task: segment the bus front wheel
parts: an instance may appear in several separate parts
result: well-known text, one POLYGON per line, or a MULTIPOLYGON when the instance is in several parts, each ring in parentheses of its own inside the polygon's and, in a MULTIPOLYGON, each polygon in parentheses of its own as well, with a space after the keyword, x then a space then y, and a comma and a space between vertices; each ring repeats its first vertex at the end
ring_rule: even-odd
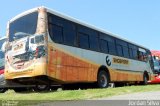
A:
POLYGON ((144 74, 143 77, 143 82, 142 80, 141 85, 147 85, 148 83, 148 78, 147 74, 144 74))
POLYGON ((146 74, 145 73, 144 78, 143 85, 147 85, 148 83, 148 79, 146 74))
POLYGON ((97 80, 97 84, 99 88, 107 88, 109 85, 109 79, 108 75, 106 71, 100 71, 98 74, 97 80))

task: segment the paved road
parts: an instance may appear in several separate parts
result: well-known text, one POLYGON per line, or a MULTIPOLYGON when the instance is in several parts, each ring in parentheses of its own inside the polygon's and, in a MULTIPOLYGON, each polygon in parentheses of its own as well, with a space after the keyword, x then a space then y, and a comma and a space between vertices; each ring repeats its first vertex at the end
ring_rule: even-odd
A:
POLYGON ((150 92, 138 93, 122 95, 116 96, 105 98, 96 99, 92 100, 88 100, 72 101, 53 101, 46 103, 41 103, 37 105, 34 106, 160 106, 160 91, 156 91, 154 92, 150 92))
POLYGON ((160 91, 153 91, 155 92, 151 92, 137 93, 129 94, 116 96, 105 98, 98 99, 101 100, 160 100, 160 91))

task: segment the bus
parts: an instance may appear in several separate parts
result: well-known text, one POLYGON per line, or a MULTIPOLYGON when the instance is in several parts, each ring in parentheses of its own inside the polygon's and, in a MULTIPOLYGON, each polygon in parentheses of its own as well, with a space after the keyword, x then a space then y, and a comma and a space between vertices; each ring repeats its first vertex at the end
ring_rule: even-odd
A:
POLYGON ((153 59, 154 67, 154 71, 156 74, 154 79, 147 82, 150 84, 159 84, 160 82, 160 51, 158 50, 151 50, 151 52, 153 59))
POLYGON ((158 60, 160 60, 160 51, 158 50, 151 50, 151 52, 152 56, 156 58, 158 60))
POLYGON ((72 87, 72 84, 88 83, 88 84, 92 83, 101 88, 107 88, 109 85, 109 83, 127 83, 132 82, 144 84, 147 84, 147 81, 152 79, 154 74, 153 67, 153 61, 151 57, 151 53, 149 49, 108 32, 71 17, 60 13, 42 6, 24 12, 16 16, 9 21, 7 27, 7 36, 8 40, 6 48, 5 77, 7 81, 10 81, 28 85, 32 84, 36 85, 35 90, 46 90, 50 88, 50 85, 54 85, 59 84, 65 87, 66 86, 72 87))
POLYGON ((156 50, 151 50, 152 58, 153 56, 154 69, 155 73, 160 74, 160 51, 156 50))
MULTIPOLYGON (((5 64, 4 59, 5 61, 4 56, 4 48, 6 47, 4 47, 6 39, 6 37, 2 37, 1 39, 0 37, 0 85, 4 85, 5 81, 4 74, 4 66, 5 64)), ((0 88, 0 93, 4 93, 7 89, 3 88, 0 88)))

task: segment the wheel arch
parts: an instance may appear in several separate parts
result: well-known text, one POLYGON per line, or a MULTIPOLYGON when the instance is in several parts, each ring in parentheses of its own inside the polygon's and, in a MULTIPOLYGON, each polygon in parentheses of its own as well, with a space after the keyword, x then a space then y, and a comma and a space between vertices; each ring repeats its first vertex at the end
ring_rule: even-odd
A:
POLYGON ((99 67, 97 74, 97 79, 98 77, 98 75, 100 71, 104 71, 108 74, 109 80, 110 82, 110 74, 109 69, 105 66, 103 65, 99 67))

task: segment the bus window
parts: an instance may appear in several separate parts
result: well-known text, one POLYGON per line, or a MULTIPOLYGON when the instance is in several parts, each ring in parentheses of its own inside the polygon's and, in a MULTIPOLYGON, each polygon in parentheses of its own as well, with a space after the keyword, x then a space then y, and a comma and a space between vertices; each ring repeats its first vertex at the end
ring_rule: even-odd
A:
POLYGON ((89 36, 85 34, 81 33, 78 34, 78 38, 79 46, 80 48, 89 49, 89 36))
POLYGON ((119 56, 123 56, 123 47, 121 45, 117 45, 117 55, 119 56))
POLYGON ((89 38, 89 48, 90 50, 99 51, 99 39, 98 32, 92 29, 82 26, 79 25, 78 28, 78 33, 80 33, 88 36, 89 38))
POLYGON ((100 46, 101 52, 105 53, 109 53, 108 44, 108 42, 106 40, 100 39, 100 46))
POLYGON ((133 49, 131 48, 129 48, 129 56, 132 60, 134 58, 133 53, 133 49))
POLYGON ((90 49, 92 50, 99 51, 99 40, 98 33, 97 32, 93 32, 89 37, 90 49))
POLYGON ((21 32, 26 33, 27 33, 29 37, 30 34, 34 34, 36 30, 37 24, 38 13, 37 12, 33 12, 33 13, 26 15, 10 23, 9 31, 10 29, 9 34, 10 38, 9 36, 9 41, 13 41, 14 39, 15 33, 21 32))
POLYGON ((123 45, 123 49, 124 57, 129 58, 129 51, 128 47, 124 46, 123 45))
POLYGON ((73 23, 64 19, 61 19, 60 17, 50 14, 49 15, 49 31, 51 38, 51 39, 57 43, 63 43, 67 45, 74 46, 76 46, 76 24, 73 23))
POLYGON ((116 55, 117 53, 116 52, 116 48, 114 40, 114 38, 112 42, 110 40, 108 43, 109 50, 109 54, 116 55))
POLYGON ((63 43, 63 28, 60 26, 50 24, 49 26, 50 30, 50 36, 52 40, 58 43, 63 43))
POLYGON ((100 39, 102 39, 106 41, 107 42, 107 46, 106 50, 108 47, 108 53, 112 55, 116 55, 117 53, 116 52, 115 39, 112 37, 106 34, 100 33, 100 39))
POLYGON ((63 27, 64 32, 63 30, 64 38, 64 42, 66 45, 75 46, 76 46, 76 25, 73 23, 65 21, 63 27))
POLYGON ((129 56, 132 60, 133 59, 137 60, 138 58, 137 50, 138 52, 138 50, 136 46, 131 44, 129 44, 129 56))
POLYGON ((143 61, 143 53, 139 51, 138 52, 138 60, 143 61))
POLYGON ((126 42, 122 40, 116 39, 117 52, 119 56, 122 56, 128 58, 129 57, 129 53, 128 46, 127 42, 126 42))

